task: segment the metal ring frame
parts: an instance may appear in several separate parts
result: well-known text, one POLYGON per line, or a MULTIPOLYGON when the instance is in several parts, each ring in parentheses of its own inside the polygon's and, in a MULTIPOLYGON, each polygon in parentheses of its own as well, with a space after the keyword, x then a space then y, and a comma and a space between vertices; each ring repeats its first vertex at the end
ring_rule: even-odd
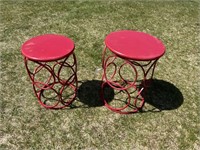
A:
POLYGON ((103 82, 101 86, 101 97, 106 107, 111 110, 118 113, 125 114, 135 113, 136 112, 141 111, 145 103, 145 101, 141 93, 143 92, 145 93, 148 86, 150 86, 150 82, 153 77, 154 72, 156 64, 158 60, 159 59, 148 61, 138 61, 127 59, 122 58, 113 53, 111 54, 107 54, 106 52, 108 48, 105 45, 105 47, 102 54, 102 63, 103 71, 102 80, 103 82), (104 89, 106 85, 110 86, 114 90, 128 94, 127 95, 127 102, 125 99, 121 106, 114 106, 110 103, 108 103, 106 99, 104 97, 104 89), (123 77, 121 72, 122 68, 126 65, 129 65, 131 69, 134 73, 135 75, 133 81, 128 80, 123 77), (112 65, 114 66, 114 70, 112 74, 109 77, 108 79, 108 67, 112 65), (143 80, 138 83, 139 74, 138 71, 141 70, 143 75, 142 79, 143 80), (114 62, 118 60, 116 59, 119 59, 123 61, 123 63, 117 66, 118 65, 114 62), (132 93, 128 90, 133 89, 134 91, 135 96, 133 98, 131 95, 132 93), (115 76, 117 76, 118 74, 118 80, 115 80, 115 76), (148 79, 147 77, 150 73, 150 77, 148 79))
POLYGON ((74 100, 76 96, 78 84, 77 79, 77 64, 75 54, 73 53, 72 55, 68 56, 65 58, 59 60, 47 62, 35 61, 29 59, 25 57, 24 56, 24 61, 27 72, 32 82, 34 92, 37 98, 39 103, 44 107, 50 109, 60 109, 69 106, 74 100), (40 79, 38 79, 36 75, 43 70, 47 73, 49 73, 49 76, 46 76, 45 79, 47 81, 40 81, 40 79), (67 69, 67 68, 71 70, 71 74, 67 79, 63 79, 63 77, 61 77, 61 73, 68 70, 67 69), (63 95, 64 91, 66 88, 71 88, 72 92, 73 91, 71 95, 68 95, 68 97, 64 97, 63 95), (50 97, 45 96, 45 92, 51 91, 49 90, 53 91, 54 96, 50 97), (30 68, 29 63, 30 61, 38 65, 35 67, 33 71, 30 68), (67 61, 69 57, 73 56, 73 63, 71 64, 67 61), (53 103, 47 104, 49 101, 53 101, 53 103), (53 65, 48 64, 53 62, 53 65), (58 88, 55 87, 60 87, 58 88))

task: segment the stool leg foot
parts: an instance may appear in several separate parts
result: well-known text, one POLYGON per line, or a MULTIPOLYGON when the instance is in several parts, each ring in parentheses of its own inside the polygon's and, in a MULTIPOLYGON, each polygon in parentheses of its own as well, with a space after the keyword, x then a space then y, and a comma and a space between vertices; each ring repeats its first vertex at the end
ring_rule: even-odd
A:
POLYGON ((107 82, 103 82, 101 86, 101 98, 104 102, 105 106, 112 111, 122 114, 128 114, 135 113, 139 111, 141 111, 145 101, 144 102, 144 98, 141 96, 141 92, 144 90, 142 88, 140 91, 135 87, 134 87, 127 89, 123 90, 113 89, 115 94, 114 98, 112 101, 108 102, 106 98, 106 88, 104 87, 110 87, 110 86, 107 82), (132 91, 129 90, 132 89, 132 91))

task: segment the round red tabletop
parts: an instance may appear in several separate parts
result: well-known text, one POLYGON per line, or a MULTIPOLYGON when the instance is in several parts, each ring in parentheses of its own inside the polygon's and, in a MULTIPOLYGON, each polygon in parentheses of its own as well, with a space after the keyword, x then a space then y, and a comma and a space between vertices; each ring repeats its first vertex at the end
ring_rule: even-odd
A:
POLYGON ((30 39, 23 44, 21 48, 22 54, 29 59, 37 61, 51 61, 60 59, 65 57, 69 55, 73 52, 75 46, 73 41, 67 37, 61 35, 51 34, 44 34, 46 35, 37 36, 30 39))
POLYGON ((165 53, 165 47, 161 41, 155 37, 150 35, 146 33, 129 30, 124 30, 120 31, 112 32, 106 36, 105 43, 108 48, 114 53, 121 57, 129 59, 137 60, 141 61, 158 59, 160 57, 165 53))

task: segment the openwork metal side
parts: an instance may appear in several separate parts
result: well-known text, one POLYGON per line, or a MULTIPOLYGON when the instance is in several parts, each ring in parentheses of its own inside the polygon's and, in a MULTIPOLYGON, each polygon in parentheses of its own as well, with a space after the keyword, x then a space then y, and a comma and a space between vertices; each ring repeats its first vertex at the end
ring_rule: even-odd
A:
POLYGON ((122 58, 113 53, 112 54, 106 46, 103 51, 102 58, 103 75, 102 78, 103 82, 101 88, 101 96, 103 100, 106 107, 115 112, 121 113, 124 114, 134 113, 142 110, 142 109, 144 105, 145 101, 142 95, 146 90, 149 85, 150 87, 151 78, 152 80, 156 64, 158 59, 150 61, 136 61, 128 59, 122 58), (106 91, 106 86, 110 86, 115 92, 115 98, 110 102, 108 102, 104 96, 106 91))
POLYGON ((25 65, 29 76, 32 82, 33 88, 39 102, 43 107, 51 109, 58 109, 63 108, 70 105, 74 100, 77 92, 77 70, 77 66, 75 54, 73 54, 65 58, 59 60, 48 62, 33 61, 25 57, 24 58, 25 65))

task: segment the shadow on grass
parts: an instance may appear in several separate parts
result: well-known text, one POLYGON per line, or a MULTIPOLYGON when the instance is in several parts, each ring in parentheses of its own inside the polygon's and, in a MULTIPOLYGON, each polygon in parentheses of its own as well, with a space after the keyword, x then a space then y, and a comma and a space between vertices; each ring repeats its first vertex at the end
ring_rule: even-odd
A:
MULTIPOLYGON (((104 104, 103 100, 101 100, 101 95, 100 97, 101 91, 101 87, 102 81, 96 80, 85 80, 80 86, 78 90, 77 96, 80 102, 81 102, 85 105, 89 107, 96 107, 103 106, 104 104)), ((112 100, 113 100, 114 96, 114 90, 108 86, 106 87, 105 88, 105 92, 104 90, 105 95, 104 96, 108 102, 112 100)))
POLYGON ((179 89, 174 85, 170 83, 163 80, 153 79, 153 81, 150 87, 148 88, 146 93, 144 95, 144 93, 141 95, 145 98, 145 102, 160 110, 160 111, 165 110, 171 110, 176 109, 181 106, 184 100, 183 96, 179 89))
MULTIPOLYGON (((145 99, 145 102, 149 104, 155 108, 159 110, 159 111, 152 110, 148 110, 148 109, 141 112, 159 112, 163 110, 171 110, 176 109, 182 105, 183 101, 183 96, 179 89, 177 87, 170 83, 163 80, 154 79, 151 85, 148 89, 145 94, 143 92, 142 95, 145 99)), ((102 81, 96 80, 87 80, 83 82, 82 83, 78 90, 77 96, 79 101, 84 104, 85 109, 86 108, 93 107, 97 107, 104 106, 104 104, 100 97, 101 87, 102 81)), ((111 102, 114 98, 115 94, 113 89, 109 86, 108 85, 105 89, 104 94, 105 99, 109 102, 111 102)))

